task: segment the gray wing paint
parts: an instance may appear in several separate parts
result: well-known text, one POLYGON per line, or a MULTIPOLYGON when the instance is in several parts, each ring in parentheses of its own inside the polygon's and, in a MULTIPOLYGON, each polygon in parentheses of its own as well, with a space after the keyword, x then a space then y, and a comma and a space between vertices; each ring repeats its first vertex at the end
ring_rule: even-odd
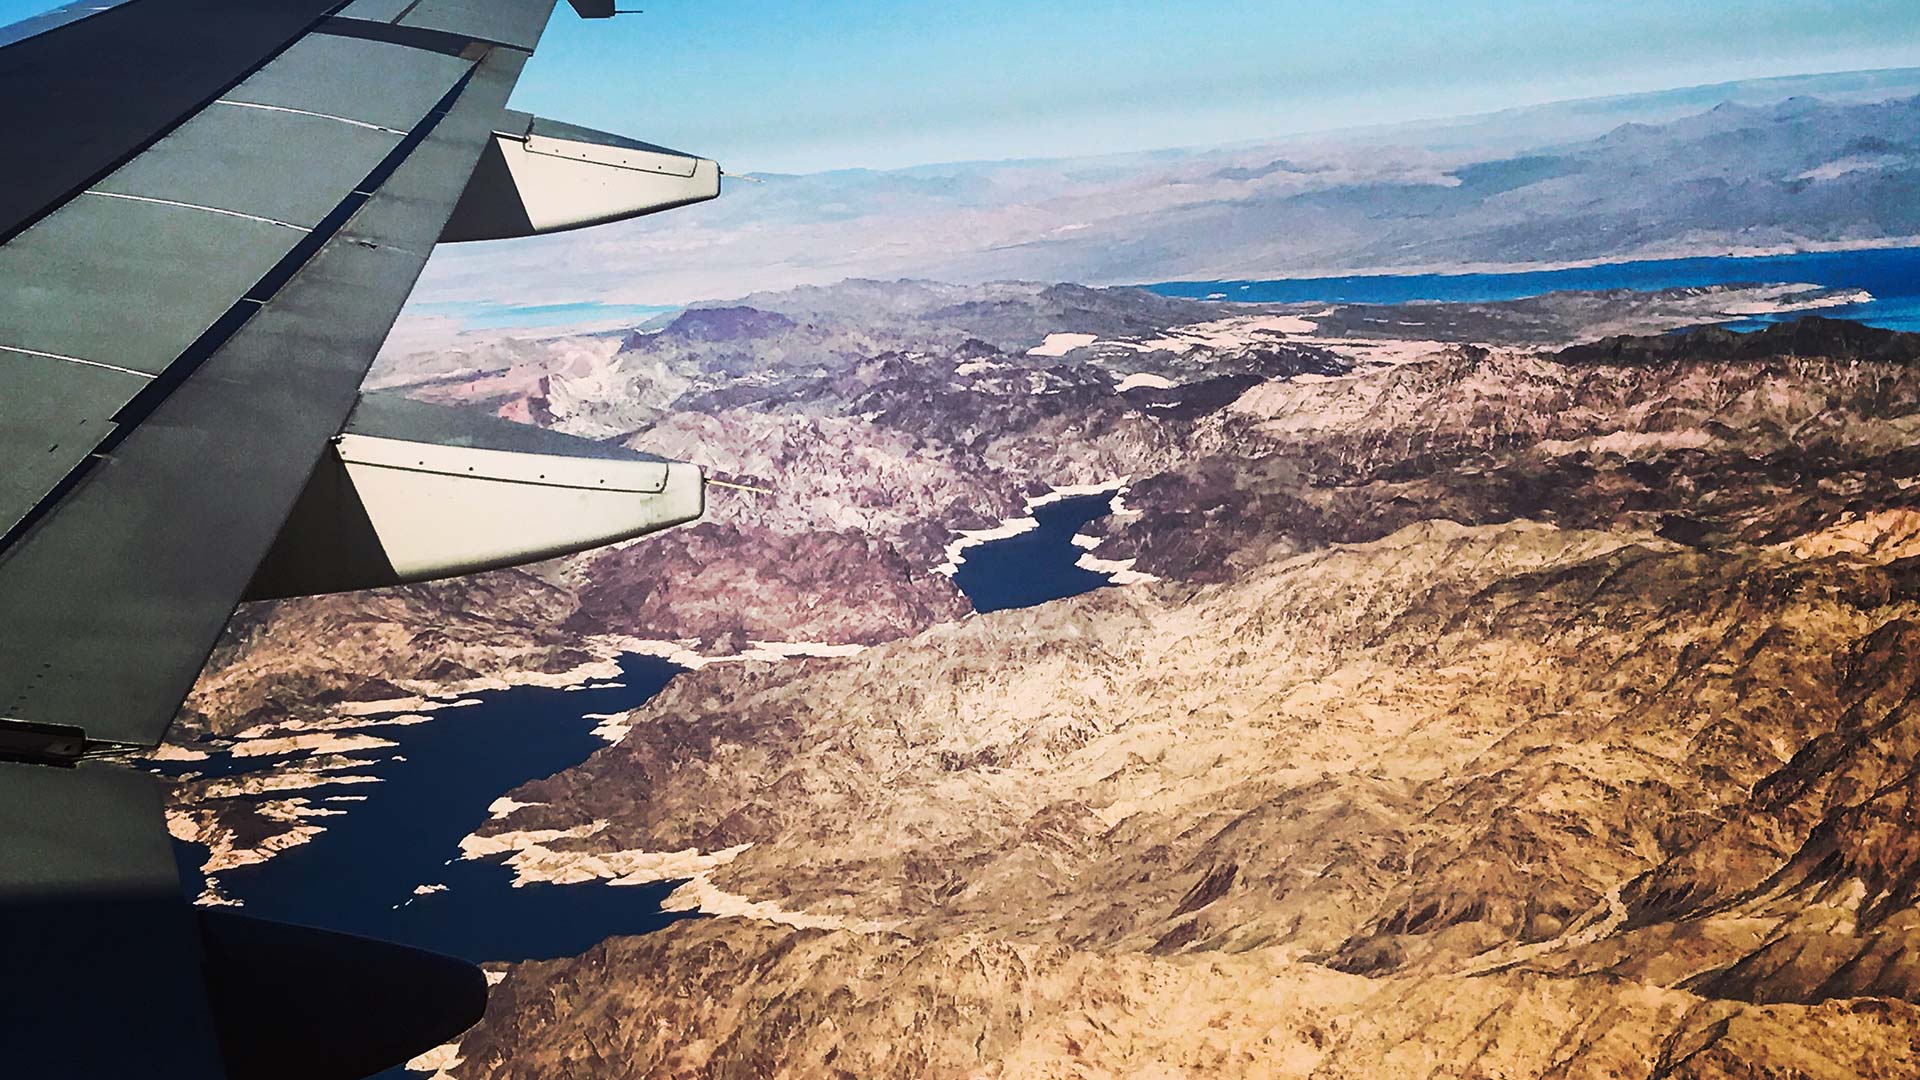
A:
MULTIPOLYGON (((645 531, 699 515, 703 482, 698 469, 608 447, 397 403, 355 402, 367 368, 500 126, 507 97, 553 8, 553 0, 104 0, 76 4, 0 34, 0 136, 10 155, 0 186, 0 956, 0 1074, 22 1077, 356 1077, 391 1066, 456 1035, 481 1015, 487 983, 477 968, 410 949, 192 907, 181 892, 154 778, 105 758, 158 743, 237 601, 272 550, 293 553, 277 565, 302 588, 403 580, 645 531), (457 498, 431 492, 473 535, 525 498, 579 513, 578 528, 461 552, 420 545, 419 500, 395 514, 379 499, 448 455, 457 498), (338 521, 319 513, 304 532, 283 527, 327 461, 337 461, 372 509, 364 560, 342 559, 338 521), (622 478, 643 478, 661 490, 611 507, 622 478)), ((575 216, 608 221, 691 201, 686 193, 628 179, 625 199, 575 216)), ((513 192, 526 220, 474 224, 486 236, 578 225, 532 193, 513 192)), ((572 0, 583 16, 611 14, 606 0, 572 0)))
POLYGON ((0 530, 0 718, 83 728, 94 743, 156 744, 318 459, 353 407, 357 388, 458 198, 552 9, 552 0, 426 0, 399 8, 373 0, 319 5, 292 0, 141 0, 29 38, 0 53, 0 89, 23 78, 8 62, 17 49, 39 66, 65 34, 89 50, 154 24, 156 8, 241 20, 250 32, 202 28, 220 84, 203 79, 170 91, 189 111, 118 130, 118 140, 65 146, 64 176, 84 180, 32 207, 1 200, 0 320, 0 530))

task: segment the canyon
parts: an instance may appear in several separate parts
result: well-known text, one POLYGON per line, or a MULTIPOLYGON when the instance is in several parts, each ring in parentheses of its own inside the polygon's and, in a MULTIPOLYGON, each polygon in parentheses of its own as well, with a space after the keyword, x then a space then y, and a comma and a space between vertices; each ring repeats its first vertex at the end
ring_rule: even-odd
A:
MULTIPOLYGON (((648 328, 387 358, 376 384, 686 459, 773 494, 725 493, 704 523, 618 549, 456 583, 253 606, 236 619, 175 732, 183 756, 313 730, 333 734, 285 771, 350 766, 357 712, 518 682, 602 679, 619 654, 667 647, 703 660, 613 725, 605 746, 579 765, 510 792, 469 841, 545 889, 655 866, 678 884, 663 906, 704 915, 560 959, 500 964, 486 1021, 424 1064, 449 1077, 1275 1076, 1893 1077, 1920 1068, 1915 663, 1920 547, 1920 338, 1812 316, 1745 335, 1695 327, 1759 305, 1821 307, 1821 294, 1759 286, 1457 305, 1230 305, 1074 286, 850 282, 691 308, 648 328), (975 614, 940 567, 955 536, 1022 516, 1033 497, 1070 485, 1111 485, 1115 512, 1085 528, 1089 555, 1136 569, 1135 583, 1022 609, 975 614), (755 653, 770 641, 846 647, 839 656, 755 653)), ((235 797, 204 776, 177 788, 179 831, 253 859, 326 820, 235 797)))

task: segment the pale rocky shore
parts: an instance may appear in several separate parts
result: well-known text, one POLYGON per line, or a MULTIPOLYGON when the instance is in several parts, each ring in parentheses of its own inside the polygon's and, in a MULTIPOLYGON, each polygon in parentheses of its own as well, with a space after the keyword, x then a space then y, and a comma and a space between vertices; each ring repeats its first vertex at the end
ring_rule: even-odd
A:
MULTIPOLYGON (((1920 556, 1920 339, 1814 320, 1758 334, 1595 340, 1600 329, 1656 333, 1755 296, 1581 299, 1420 312, 1422 337, 1358 335, 1351 310, 1236 310, 1055 286, 962 292, 865 285, 760 298, 629 340, 592 379, 612 387, 623 364, 685 380, 648 416, 602 401, 593 416, 795 494, 653 542, 479 585, 499 596, 416 591, 275 606, 250 617, 202 680, 200 730, 314 741, 309 768, 352 769, 350 702, 586 668, 649 636, 696 656, 739 655, 772 640, 812 645, 697 666, 636 711, 607 719, 608 744, 579 766, 509 793, 464 846, 534 882, 684 880, 666 906, 713 915, 504 971, 484 1022, 429 1064, 449 1077, 1397 1077, 1895 1077, 1920 1071, 1916 899, 1913 561, 1920 556), (1122 512, 1090 528, 1081 547, 1154 578, 1034 608, 972 616, 937 567, 960 534, 1015 517, 1050 487, 1126 481, 1122 512), (835 576, 786 568, 825 551, 843 553, 835 576), (771 368, 721 375, 764 346, 771 368)), ((521 349, 502 374, 433 388, 562 425, 585 423, 521 349)), ((281 806, 287 836, 325 822, 281 806)), ((175 813, 222 816, 203 792, 175 813)))

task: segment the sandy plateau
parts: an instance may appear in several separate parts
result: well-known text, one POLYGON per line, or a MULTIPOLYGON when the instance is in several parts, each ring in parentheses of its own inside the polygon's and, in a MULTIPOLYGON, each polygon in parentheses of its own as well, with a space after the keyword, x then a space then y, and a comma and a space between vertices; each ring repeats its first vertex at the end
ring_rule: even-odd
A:
MULTIPOLYGON (((507 858, 526 882, 683 880, 668 906, 713 915, 504 971, 483 1024, 420 1066, 448 1077, 1664 1077, 1835 1080, 1920 1074, 1920 661, 1920 339, 1815 318, 1742 337, 1716 331, 1645 337, 1739 305, 1822 299, 1781 289, 1364 310, 1190 306, 1123 290, 859 283, 695 311, 611 350, 554 349, 570 376, 630 390, 575 417, 537 351, 521 348, 462 396, 563 426, 621 416, 635 446, 670 444, 793 494, 654 541, 473 587, 283 606, 250 615, 202 683, 197 731, 282 722, 297 691, 371 700, 447 684, 596 662, 592 642, 655 639, 711 656, 771 641, 816 643, 678 675, 581 765, 507 793, 464 846, 471 857, 507 858), (1105 484, 1128 477, 1115 512, 1074 541, 1132 583, 1036 607, 972 616, 938 566, 953 542, 1012 518, 1049 488, 1105 484)), ((322 752, 356 736, 325 725, 272 731, 322 752)), ((175 813, 220 816, 189 798, 175 813)))

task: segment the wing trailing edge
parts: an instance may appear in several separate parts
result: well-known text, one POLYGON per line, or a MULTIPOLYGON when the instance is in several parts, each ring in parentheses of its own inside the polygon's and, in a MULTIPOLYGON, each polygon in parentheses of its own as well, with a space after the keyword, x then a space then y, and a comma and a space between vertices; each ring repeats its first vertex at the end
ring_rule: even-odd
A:
POLYGON ((704 510, 704 476, 699 467, 460 410, 370 394, 320 461, 248 590, 248 600, 364 589, 443 578, 551 558, 656 532, 700 518, 704 510))

